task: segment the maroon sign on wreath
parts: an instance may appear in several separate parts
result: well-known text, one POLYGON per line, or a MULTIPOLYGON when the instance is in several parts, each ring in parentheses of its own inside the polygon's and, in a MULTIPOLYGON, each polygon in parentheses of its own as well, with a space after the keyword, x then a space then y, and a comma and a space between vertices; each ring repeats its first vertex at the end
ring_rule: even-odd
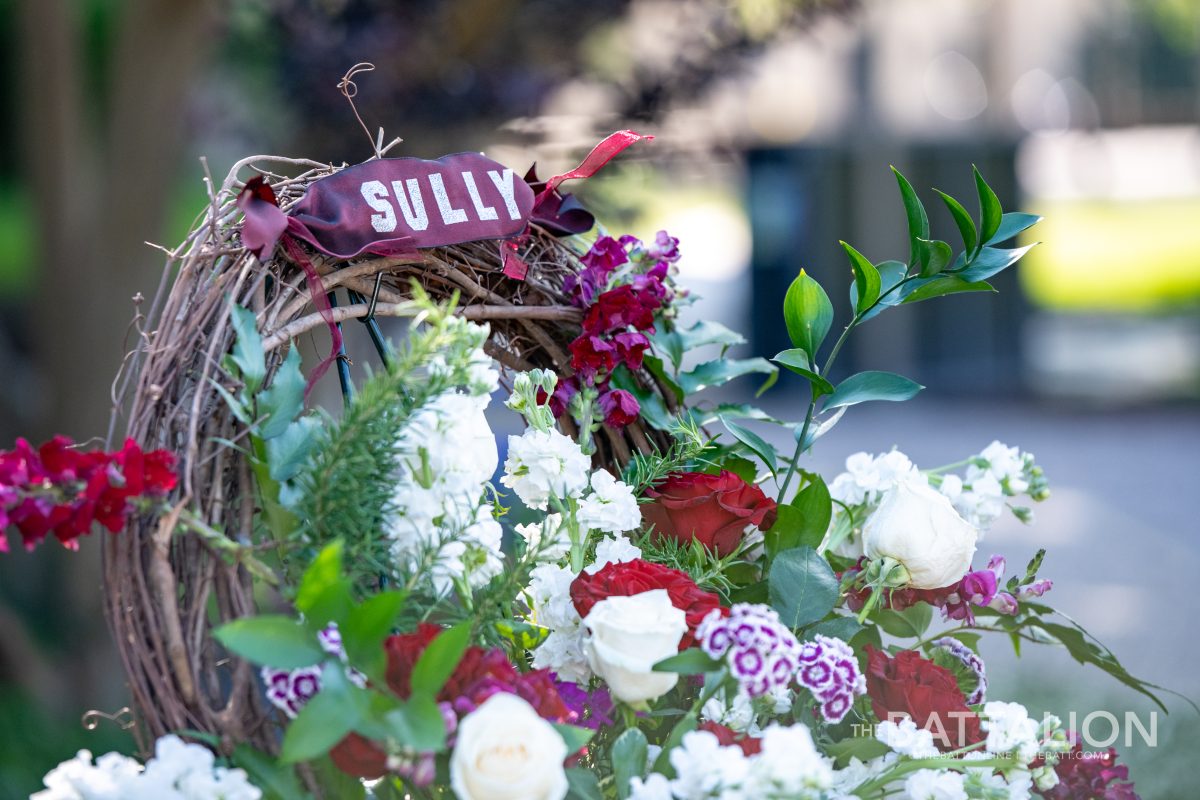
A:
POLYGON ((324 252, 342 258, 351 258, 365 252, 392 253, 479 240, 504 239, 520 234, 527 226, 534 204, 534 192, 526 182, 512 170, 478 153, 460 153, 433 160, 410 158, 378 159, 350 167, 313 183, 289 215, 300 225, 290 225, 288 230, 324 252))

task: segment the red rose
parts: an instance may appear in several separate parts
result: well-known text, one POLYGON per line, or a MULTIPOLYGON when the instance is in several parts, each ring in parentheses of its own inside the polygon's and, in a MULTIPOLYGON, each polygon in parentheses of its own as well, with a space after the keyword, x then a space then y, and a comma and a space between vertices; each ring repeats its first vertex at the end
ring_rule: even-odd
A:
POLYGON ((681 651, 693 645, 695 630, 708 613, 720 607, 720 599, 716 594, 700 589, 685 572, 639 559, 627 562, 607 564, 594 574, 582 573, 572 582, 570 589, 572 601, 580 617, 586 617, 596 603, 612 596, 631 596, 657 589, 666 589, 673 606, 685 612, 689 630, 678 645, 681 651))
POLYGON ((760 738, 753 737, 744 733, 738 734, 729 727, 710 721, 705 721, 699 725, 699 730, 707 731, 714 734, 722 746, 736 745, 741 748, 745 756, 749 757, 761 753, 762 743, 760 738))
POLYGON ((329 755, 334 764, 342 771, 351 776, 372 780, 380 778, 387 773, 387 754, 370 740, 355 733, 350 733, 329 751, 329 755))
POLYGON ((770 528, 777 516, 776 503, 765 495, 757 486, 748 483, 734 473, 723 470, 717 475, 693 472, 673 474, 644 493, 655 501, 641 506, 645 524, 653 525, 656 536, 671 537, 686 545, 695 539, 722 557, 731 554, 741 542, 746 527, 752 524, 763 530, 770 528))
POLYGON ((440 634, 442 629, 435 624, 421 623, 413 633, 389 636, 384 645, 387 660, 386 679, 389 688, 401 698, 406 699, 411 695, 411 674, 418 659, 430 642, 440 634))
POLYGON ((983 740, 979 717, 968 708, 963 694, 951 672, 912 650, 900 651, 894 658, 867 644, 868 664, 865 677, 874 712, 881 722, 899 715, 908 715, 918 727, 929 730, 941 750, 946 751, 960 748, 983 740))

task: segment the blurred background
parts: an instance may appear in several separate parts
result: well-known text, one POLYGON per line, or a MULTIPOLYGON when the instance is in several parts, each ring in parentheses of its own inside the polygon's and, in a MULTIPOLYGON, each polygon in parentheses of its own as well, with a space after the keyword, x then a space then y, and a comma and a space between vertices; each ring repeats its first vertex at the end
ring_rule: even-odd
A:
MULTIPOLYGON (((888 368, 931 387, 902 407, 858 407, 816 447, 815 464, 831 479, 851 452, 899 447, 926 467, 960 460, 997 438, 1037 454, 1055 493, 1029 528, 1008 519, 982 545, 1020 564, 1041 545, 1051 548, 1043 573, 1057 584, 1049 599, 1111 645, 1135 674, 1200 697, 1196 627, 1200 526, 1190 499, 1200 472, 1200 5, 1187 0, 478 0, 0 0, 0 275, 0 443, 65 433, 83 441, 107 430, 110 386, 139 297, 154 295, 163 259, 146 241, 170 246, 182 239, 205 203, 205 170, 220 180, 238 158, 265 152, 353 164, 371 155, 370 144, 335 85, 352 63, 370 60, 378 69, 359 77, 358 109, 369 127, 406 140, 390 154, 427 157, 477 149, 521 171, 535 160, 544 176, 573 165, 602 134, 626 126, 658 136, 577 190, 613 231, 649 236, 662 227, 683 240, 682 280, 704 298, 693 310, 749 334, 748 352, 768 356, 788 346, 777 306, 800 266, 822 281, 844 312, 849 273, 837 241, 846 239, 875 261, 907 255, 905 223, 888 164, 899 167, 923 194, 939 238, 958 236, 929 186, 957 195, 973 210, 970 165, 977 163, 1006 206, 1046 215, 1025 240, 1044 242, 998 283, 1001 295, 955 297, 889 313, 861 329, 839 369, 888 368)), ((116 722, 85 730, 81 711, 117 712, 126 702, 123 678, 100 613, 98 555, 94 540, 73 556, 51 547, 0 557, 0 800, 27 796, 47 769, 83 745, 100 752, 130 746, 116 722)), ((1006 642, 987 644, 995 697, 1012 694, 1037 712, 1150 710, 1137 696, 1058 651, 1037 652, 1018 674, 1006 642)), ((1178 756, 1195 751, 1200 717, 1171 700, 1171 716, 1159 716, 1157 748, 1117 741, 1145 798, 1193 798, 1194 773, 1178 756)), ((803 413, 800 386, 785 379, 762 402, 769 411, 791 420, 803 413)))

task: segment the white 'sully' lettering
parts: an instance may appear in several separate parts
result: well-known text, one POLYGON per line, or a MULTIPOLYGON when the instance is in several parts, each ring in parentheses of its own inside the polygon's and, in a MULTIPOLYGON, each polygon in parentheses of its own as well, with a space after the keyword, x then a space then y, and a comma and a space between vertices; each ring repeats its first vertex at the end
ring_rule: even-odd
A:
POLYGON ((502 174, 491 169, 488 173, 489 177, 497 190, 502 196, 511 219, 516 220, 521 218, 519 209, 515 199, 514 174, 511 169, 505 169, 502 174))
POLYGON ((442 176, 435 173, 429 176, 430 185, 443 220, 448 225, 464 222, 468 219, 465 210, 453 208, 449 200, 442 176))
POLYGON ((428 228, 429 222, 418 180, 413 177, 403 183, 399 181, 392 181, 392 188, 405 221, 412 231, 422 231, 428 228))
POLYGON ((360 188, 361 194, 370 207, 377 212, 371 216, 371 223, 374 230, 381 233, 395 231, 397 221, 394 209, 388 198, 388 190, 381 181, 365 181, 360 188))
POLYGON ((473 174, 469 171, 464 171, 461 173, 465 185, 480 220, 498 220, 498 215, 495 209, 490 206, 484 205, 475 182, 473 174))

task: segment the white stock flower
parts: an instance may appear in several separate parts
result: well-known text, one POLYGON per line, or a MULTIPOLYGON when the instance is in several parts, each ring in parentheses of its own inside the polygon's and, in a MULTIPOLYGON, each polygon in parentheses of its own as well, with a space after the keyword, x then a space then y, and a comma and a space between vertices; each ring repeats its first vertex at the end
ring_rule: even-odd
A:
POLYGON ((624 537, 604 537, 597 542, 595 550, 595 558, 592 564, 584 568, 584 572, 593 575, 609 563, 624 563, 641 558, 641 550, 624 537))
POLYGON ((262 791, 250 784, 245 771, 215 766, 214 755, 204 746, 185 743, 175 735, 169 735, 157 740, 154 757, 143 768, 136 760, 114 753, 100 757, 93 766, 89 751, 80 751, 76 758, 59 765, 44 778, 46 789, 31 796, 31 800, 259 800, 262 791))
POLYGON ((417 410, 407 422, 397 446, 400 460, 419 481, 426 471, 433 480, 457 484, 481 484, 490 480, 498 465, 498 453, 496 439, 485 416, 485 410, 489 402, 488 396, 473 396, 451 391, 441 394, 417 410))
POLYGON ((909 572, 909 586, 919 589, 934 589, 948 586, 959 580, 970 568, 978 535, 976 529, 960 516, 947 499, 921 479, 901 481, 885 495, 877 510, 868 518, 863 529, 864 551, 872 559, 891 558, 901 563, 909 572))
POLYGON ((705 703, 701 709, 702 718, 725 726, 738 733, 748 732, 755 721, 756 715, 752 700, 744 688, 739 687, 733 697, 732 701, 727 700, 726 694, 720 692, 705 703))
POLYGON ((584 635, 582 627, 572 630, 567 629, 552 631, 533 652, 532 665, 535 669, 548 669, 554 672, 560 680, 581 684, 586 683, 593 674, 583 647, 584 635))
POLYGON ((940 753, 934 743, 932 734, 927 730, 918 728, 911 718, 905 717, 898 723, 888 720, 879 723, 875 730, 875 737, 893 751, 916 759, 935 757, 940 753))
POLYGON ((829 486, 830 494, 834 499, 851 506, 873 503, 900 481, 921 475, 906 454, 893 450, 874 457, 865 452, 854 453, 845 460, 846 471, 836 476, 829 486))
POLYGON ((1022 763, 1028 763, 1036 757, 1039 749, 1038 733, 1039 729, 1038 723, 1028 715, 1027 709, 1021 704, 1014 702, 990 701, 983 706, 981 726, 987 733, 985 748, 987 752, 995 754, 1014 753, 1022 763))
POLYGON ((833 773, 833 796, 841 800, 848 800, 854 796, 849 793, 865 782, 872 780, 880 775, 899 760, 898 754, 890 752, 883 756, 863 762, 856 757, 852 757, 844 768, 833 773))
POLYGON ((583 528, 615 534, 636 529, 641 525, 642 519, 638 504, 631 487, 615 478, 607 470, 596 470, 591 477, 591 493, 584 497, 580 503, 578 519, 583 528))
POLYGON ((687 630, 686 614, 673 605, 666 590, 656 589, 631 596, 611 596, 595 604, 583 621, 587 634, 584 641, 584 649, 592 670, 607 683, 614 697, 632 705, 654 699, 672 689, 678 680, 678 674, 651 671, 654 664, 677 652, 679 643, 687 630))
POLYGON ((905 782, 904 787, 908 800, 967 800, 963 776, 957 772, 923 769, 911 774, 905 782))
POLYGON ((816 798, 833 785, 833 773, 828 763, 817 750, 807 726, 798 723, 788 727, 773 724, 762 731, 761 753, 751 759, 749 780, 745 788, 748 797, 816 798))
POLYGON ((630 782, 630 790, 626 800, 674 800, 670 780, 658 773, 652 773, 644 779, 634 776, 630 782))
POLYGON ((562 558, 570 551, 571 544, 569 533, 563 525, 562 515, 558 514, 548 514, 541 521, 516 525, 514 531, 524 538, 528 549, 540 551, 539 560, 554 562, 562 558))
MULTIPOLYGON (((997 774, 994 768, 969 768, 964 777, 964 785, 969 797, 1000 798, 1004 800, 1031 800, 1032 794, 1033 780, 1030 772, 1023 770, 1007 770, 1005 774, 997 774)), ((993 757, 988 753, 976 751, 963 755, 963 761, 983 760, 993 757)))
POLYGON ((590 460, 573 440, 555 430, 541 431, 530 429, 520 436, 510 436, 508 440, 508 455, 505 465, 505 473, 500 480, 503 485, 513 490, 527 507, 541 510, 547 509, 551 495, 561 499, 577 496, 587 485, 590 460))
POLYGON ((540 669, 551 669, 562 680, 585 683, 592 675, 583 650, 583 635, 582 622, 569 595, 570 585, 576 576, 570 569, 552 564, 543 564, 534 568, 527 591, 536 624, 549 629, 550 633, 533 652, 533 667, 540 669))
MULTIPOLYGON (((1025 469, 1025 460, 1018 447, 1010 447, 998 441, 994 441, 977 456, 989 462, 985 470, 1001 484, 1006 484, 1010 494, 1021 494, 1029 488, 1028 483, 1024 475, 1025 469)), ((969 476, 972 469, 979 470, 974 466, 968 470, 969 476)))
POLYGON ((552 725, 540 717, 528 702, 513 694, 501 692, 489 698, 459 723, 453 752, 450 759, 450 783, 459 800, 562 800, 568 792, 568 781, 562 764, 568 753, 566 743, 552 725))
POLYGON ((714 734, 707 731, 693 731, 684 735, 679 745, 670 752, 669 760, 676 773, 675 779, 671 781, 671 788, 677 798, 689 800, 693 798, 743 798, 739 789, 748 774, 749 762, 738 745, 722 746, 714 734))

